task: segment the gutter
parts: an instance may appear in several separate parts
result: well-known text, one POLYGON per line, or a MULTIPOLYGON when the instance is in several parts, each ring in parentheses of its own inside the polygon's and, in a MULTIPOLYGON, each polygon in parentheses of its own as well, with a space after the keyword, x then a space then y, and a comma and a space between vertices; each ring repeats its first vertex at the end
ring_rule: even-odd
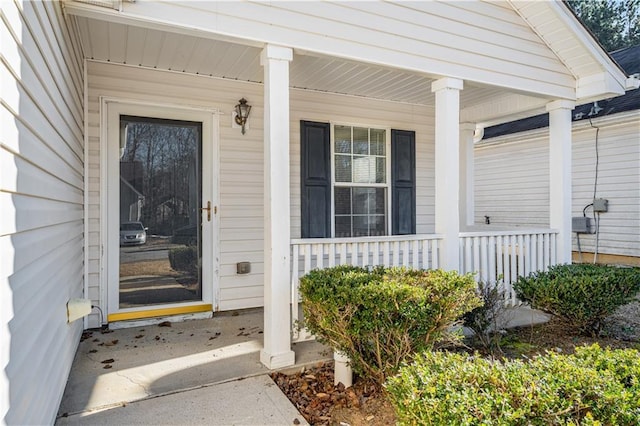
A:
POLYGON ((640 88, 640 73, 636 73, 627 77, 626 81, 625 82, 625 89, 626 91, 633 90, 640 88))

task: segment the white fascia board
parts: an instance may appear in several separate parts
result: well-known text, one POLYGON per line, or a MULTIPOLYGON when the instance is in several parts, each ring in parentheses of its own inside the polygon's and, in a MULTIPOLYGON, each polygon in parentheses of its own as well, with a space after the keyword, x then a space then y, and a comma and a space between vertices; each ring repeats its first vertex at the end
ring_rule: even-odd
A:
POLYGON ((640 88, 640 76, 637 74, 627 78, 626 83, 626 90, 634 90, 640 88))
POLYGON ((626 85, 626 77, 621 81, 614 76, 607 72, 602 73, 580 78, 577 82, 576 92, 578 105, 601 99, 623 95, 625 93, 626 85))
MULTIPOLYGON (((64 10, 66 14, 118 24, 136 26, 142 28, 198 37, 256 47, 263 48, 265 43, 254 40, 246 39, 209 31, 205 29, 178 25, 177 22, 150 19, 141 15, 130 14, 123 10, 115 10, 73 0, 64 0, 64 10)), ((122 9, 129 5, 129 3, 125 3, 122 9)))
MULTIPOLYGON (((581 131, 586 129, 593 128, 593 125, 598 126, 618 126, 630 124, 637 124, 640 117, 640 110, 633 110, 604 116, 596 116, 590 121, 586 119, 572 122, 572 126, 573 132, 581 131)), ((549 126, 518 132, 495 137, 488 140, 482 139, 476 139, 474 147, 477 149, 496 145, 521 142, 538 139, 542 137, 547 137, 549 132, 549 126)), ((478 133, 482 130, 476 129, 478 133)))
MULTIPOLYGON (((569 29, 573 31, 591 56, 599 63, 603 70, 605 84, 601 85, 602 93, 599 95, 593 93, 589 96, 600 96, 602 98, 624 94, 625 83, 627 76, 609 55, 582 24, 578 20, 569 9, 569 6, 560 2, 550 1, 546 3, 565 23, 569 29)), ((582 103, 586 100, 579 93, 581 86, 581 80, 584 78, 590 78, 591 76, 578 78, 577 84, 576 103, 582 103)))

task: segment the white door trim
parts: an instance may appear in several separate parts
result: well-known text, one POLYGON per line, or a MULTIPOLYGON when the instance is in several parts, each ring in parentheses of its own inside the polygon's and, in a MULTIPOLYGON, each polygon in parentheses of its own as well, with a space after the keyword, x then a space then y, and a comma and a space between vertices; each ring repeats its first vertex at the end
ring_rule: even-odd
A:
POLYGON ((173 308, 184 306, 211 304, 215 311, 219 305, 219 214, 213 214, 210 223, 203 212, 202 231, 202 301, 123 309, 119 309, 119 181, 119 118, 120 114, 157 118, 202 122, 202 176, 203 204, 210 200, 213 207, 219 206, 219 110, 199 108, 181 105, 153 103, 120 98, 100 97, 101 129, 101 165, 100 178, 101 182, 100 209, 101 224, 100 229, 101 235, 100 240, 102 251, 101 307, 106 314, 173 308))

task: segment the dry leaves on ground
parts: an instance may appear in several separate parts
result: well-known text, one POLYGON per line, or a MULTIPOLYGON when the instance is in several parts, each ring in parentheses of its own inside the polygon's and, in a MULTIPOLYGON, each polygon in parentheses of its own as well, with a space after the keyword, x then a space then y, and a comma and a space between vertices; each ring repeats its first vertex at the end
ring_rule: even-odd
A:
POLYGON ((273 379, 310 424, 315 425, 347 425, 354 426, 363 425, 378 426, 395 424, 395 415, 391 406, 385 399, 381 390, 374 385, 363 380, 356 380, 352 387, 346 389, 342 383, 335 386, 334 381, 333 362, 327 362, 301 371, 295 374, 288 375, 281 373, 272 373, 273 379))

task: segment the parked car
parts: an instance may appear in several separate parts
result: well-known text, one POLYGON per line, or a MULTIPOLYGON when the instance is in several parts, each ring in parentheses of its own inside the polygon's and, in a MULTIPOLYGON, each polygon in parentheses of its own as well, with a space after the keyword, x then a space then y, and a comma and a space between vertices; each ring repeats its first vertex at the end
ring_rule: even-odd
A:
POLYGON ((141 245, 146 243, 147 236, 146 232, 148 228, 145 228, 141 222, 125 222, 120 224, 120 245, 141 245))

